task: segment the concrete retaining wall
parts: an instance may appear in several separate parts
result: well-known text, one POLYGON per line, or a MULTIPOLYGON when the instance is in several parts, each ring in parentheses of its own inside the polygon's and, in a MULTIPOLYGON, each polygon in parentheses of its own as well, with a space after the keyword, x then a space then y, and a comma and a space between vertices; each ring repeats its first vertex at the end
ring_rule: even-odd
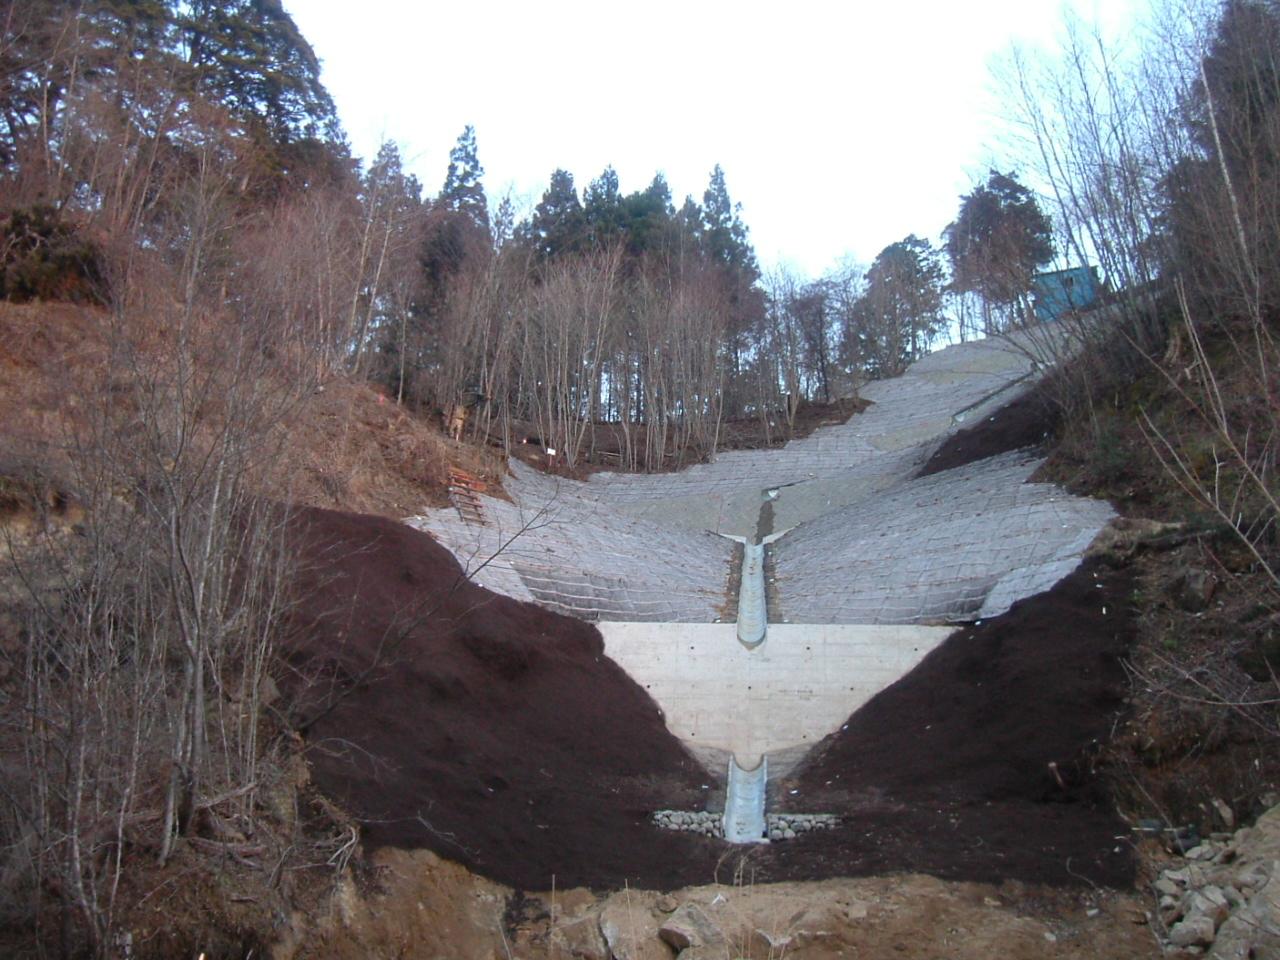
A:
POLYGON ((607 653, 656 700, 672 733, 696 747, 721 749, 735 755, 741 765, 751 768, 760 757, 815 742, 832 731, 869 698, 907 672, 951 632, 951 628, 910 626, 770 625, 767 642, 751 650, 738 643, 734 624, 651 624, 628 622, 600 622, 607 653))

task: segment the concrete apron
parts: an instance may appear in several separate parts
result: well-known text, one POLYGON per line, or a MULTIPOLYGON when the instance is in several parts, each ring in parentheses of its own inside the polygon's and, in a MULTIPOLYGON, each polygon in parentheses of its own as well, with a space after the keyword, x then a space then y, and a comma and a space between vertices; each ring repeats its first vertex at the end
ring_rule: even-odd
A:
POLYGON ((667 728, 703 759, 729 753, 745 771, 757 768, 765 757, 772 757, 770 775, 782 776, 818 741, 838 728, 859 706, 915 667, 924 656, 955 630, 951 627, 897 625, 768 624, 768 641, 751 648, 740 642, 736 623, 706 624, 602 621, 597 624, 605 641, 605 652, 648 692, 662 710, 667 728))

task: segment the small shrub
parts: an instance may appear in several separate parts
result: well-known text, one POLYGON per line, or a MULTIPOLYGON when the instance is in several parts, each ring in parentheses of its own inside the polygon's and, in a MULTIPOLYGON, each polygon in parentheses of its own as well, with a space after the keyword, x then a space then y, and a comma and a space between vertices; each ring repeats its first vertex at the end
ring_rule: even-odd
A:
POLYGON ((1137 458, 1128 436, 1113 420, 1108 420, 1098 431, 1093 449, 1092 464, 1095 476, 1103 487, 1113 487, 1121 484, 1131 477, 1136 468, 1137 458))
POLYGON ((0 297, 13 302, 25 302, 36 299, 100 303, 104 301, 105 285, 101 254, 97 247, 76 229, 62 221, 57 210, 47 205, 37 205, 12 211, 0 218, 0 297))

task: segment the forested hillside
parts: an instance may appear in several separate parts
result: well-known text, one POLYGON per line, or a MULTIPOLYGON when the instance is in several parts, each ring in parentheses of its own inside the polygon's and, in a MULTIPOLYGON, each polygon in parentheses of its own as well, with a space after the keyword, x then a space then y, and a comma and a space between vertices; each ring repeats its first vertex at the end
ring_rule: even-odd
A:
POLYGON ((1053 256, 1050 226, 1032 194, 1011 175, 995 174, 963 201, 943 250, 913 234, 885 248, 869 268, 853 266, 813 280, 780 269, 762 277, 745 222, 717 165, 701 198, 674 199, 660 171, 644 189, 625 194, 610 167, 579 189, 571 172, 557 168, 537 205, 522 212, 510 195, 493 202, 486 194, 477 132, 468 126, 459 137, 438 192, 425 191, 390 140, 367 162, 351 156, 310 48, 279 3, 139 2, 70 8, 51 3, 9 3, 3 68, 9 78, 0 131, 0 160, 7 171, 4 296, 12 300, 54 296, 118 303, 161 266, 192 306, 197 295, 277 327, 272 335, 315 358, 318 367, 373 382, 396 402, 427 413, 471 409, 467 431, 503 443, 534 432, 571 467, 591 457, 596 422, 620 424, 625 467, 654 470, 714 453, 723 421, 756 417, 767 435, 787 436, 804 401, 827 403, 849 394, 863 377, 897 374, 941 333, 996 329, 1025 312, 1030 274, 1053 256))
MULTIPOLYGON (((181 867, 190 902, 228 903, 222 869, 255 877, 254 910, 209 921, 240 947, 270 936, 273 910, 328 883, 359 847, 356 828, 304 781, 299 730, 312 722, 283 691, 365 681, 340 655, 320 664, 283 658, 299 622, 334 624, 292 589, 330 590, 323 549, 299 556, 296 505, 403 516, 442 494, 450 466, 460 465, 499 486, 506 457, 531 438, 566 471, 587 465, 660 472, 714 457, 732 425, 747 422, 771 445, 801 429, 806 404, 848 411, 861 383, 898 374, 938 343, 1034 324, 1033 276, 1047 266, 1097 265, 1108 321, 1072 315, 1079 348, 1043 390, 1059 426, 1049 471, 1080 491, 1111 498, 1127 513, 1178 523, 1176 562, 1142 582, 1147 654, 1129 666, 1139 721, 1118 733, 1113 759, 1132 783, 1132 812, 1187 819, 1218 790, 1248 809, 1270 788, 1280 724, 1274 706, 1280 578, 1277 424, 1280 412, 1280 6, 1270 0, 1156 4, 1146 29, 1121 51, 1075 22, 1053 56, 1014 55, 1003 78, 1014 148, 962 197, 935 243, 922 223, 872 259, 814 278, 759 263, 728 172, 714 164, 702 197, 674 197, 660 170, 643 189, 624 192, 617 171, 552 171, 537 202, 485 192, 483 130, 463 129, 438 184, 420 182, 393 140, 369 158, 352 154, 313 51, 279 0, 0 0, 0 546, 0 931, 34 955, 113 955, 128 911, 181 867), (1227 759, 1201 767, 1203 739, 1227 759)), ((412 635, 457 592, 449 560, 420 576, 437 606, 413 610, 412 635)), ((583 676, 613 678, 582 639, 583 676)))

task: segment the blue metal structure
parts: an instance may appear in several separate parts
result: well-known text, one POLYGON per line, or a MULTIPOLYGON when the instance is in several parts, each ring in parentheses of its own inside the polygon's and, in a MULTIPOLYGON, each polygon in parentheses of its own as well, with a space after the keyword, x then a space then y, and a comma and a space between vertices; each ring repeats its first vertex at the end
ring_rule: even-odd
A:
POLYGON ((1073 267, 1067 269, 1037 274, 1032 280, 1032 289, 1035 317, 1041 321, 1055 320, 1074 311, 1088 310, 1097 304, 1103 291, 1095 267, 1073 267))

